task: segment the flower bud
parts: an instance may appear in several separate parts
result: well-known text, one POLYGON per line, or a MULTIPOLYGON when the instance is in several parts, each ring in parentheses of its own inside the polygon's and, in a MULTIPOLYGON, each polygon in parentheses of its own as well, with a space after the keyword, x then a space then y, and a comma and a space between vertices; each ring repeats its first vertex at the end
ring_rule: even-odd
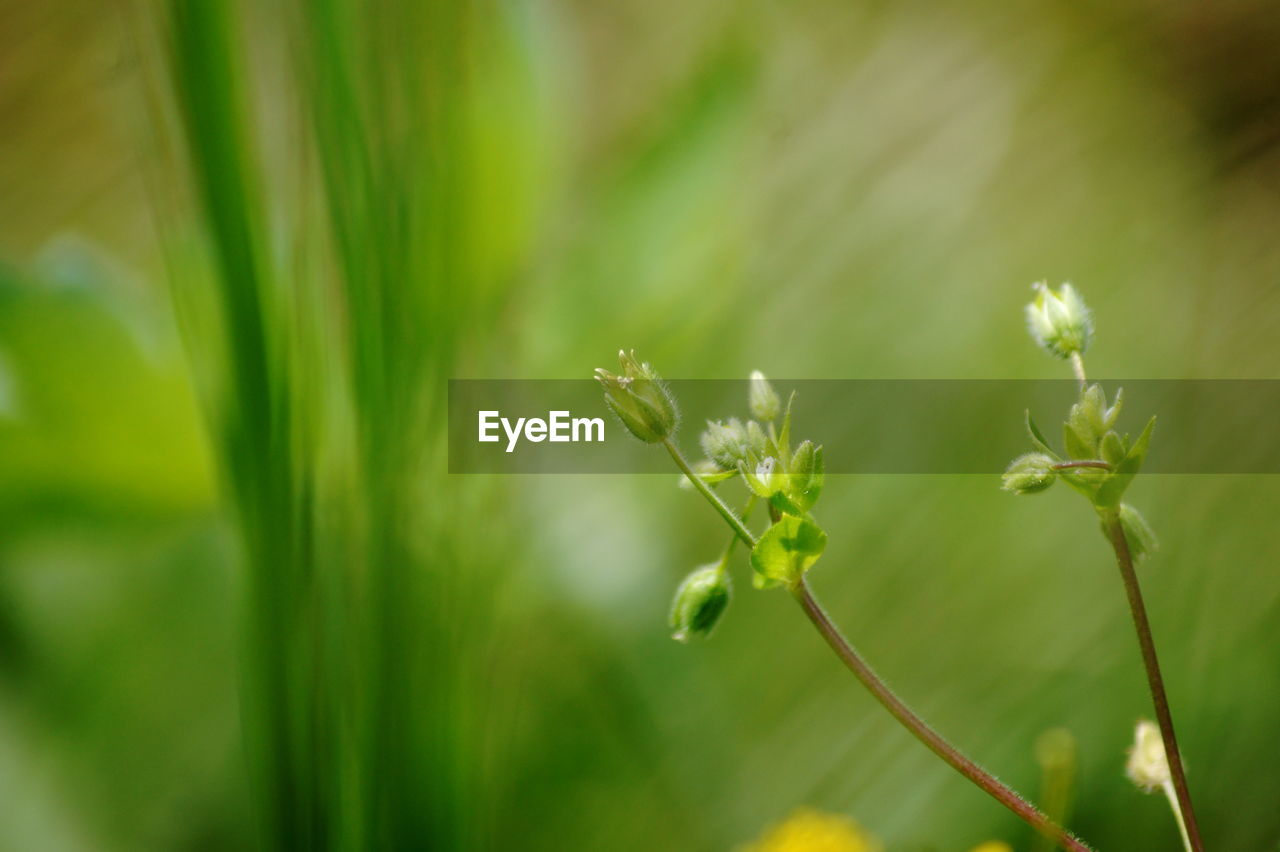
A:
POLYGON ((769 440, 761 424, 752 419, 746 423, 746 440, 748 449, 757 459, 769 454, 769 440))
POLYGON ((731 418, 725 423, 708 420, 708 427, 699 440, 705 454, 718 466, 724 470, 735 470, 739 461, 743 461, 747 458, 748 442, 748 432, 737 418, 731 418))
POLYGON ((1150 792, 1172 782, 1161 732, 1156 724, 1146 719, 1137 722, 1134 744, 1129 750, 1126 773, 1130 780, 1143 791, 1150 792))
POLYGON ((1004 489, 1019 494, 1031 494, 1040 492, 1050 487, 1056 479, 1057 475, 1053 469, 1054 459, 1043 453, 1029 453, 1015 459, 1009 466, 1002 477, 1004 489))
POLYGON ((674 433, 679 418, 674 399, 660 378, 650 365, 638 361, 633 353, 619 351, 619 358, 623 371, 621 376, 613 375, 602 369, 596 369, 596 378, 604 388, 606 404, 633 435, 647 443, 659 443, 674 433))
POLYGON ((757 370, 750 375, 749 396, 749 407, 753 417, 765 422, 773 421, 778 415, 781 409, 780 399, 762 372, 757 370))
POLYGON ((692 637, 709 635, 730 602, 731 586, 729 577, 720 564, 714 563, 696 568, 681 582, 675 594, 669 618, 673 638, 681 642, 687 642, 692 637))
POLYGON ((1038 344, 1057 357, 1064 359, 1070 358, 1072 354, 1083 354, 1090 344, 1093 334, 1093 323, 1090 311, 1070 284, 1063 284, 1056 292, 1048 288, 1047 282, 1039 282, 1032 286, 1037 291, 1033 302, 1027 305, 1026 314, 1029 331, 1038 344))
POLYGON ((821 446, 815 447, 811 441, 805 440, 796 450, 791 459, 791 471, 787 482, 786 493, 793 506, 801 512, 807 512, 819 498, 824 480, 824 468, 823 451, 821 446))
POLYGON ((1152 552, 1158 548, 1158 540, 1154 532, 1139 511, 1128 503, 1121 503, 1119 510, 1119 520, 1130 549, 1131 555, 1135 563, 1140 561, 1152 552))

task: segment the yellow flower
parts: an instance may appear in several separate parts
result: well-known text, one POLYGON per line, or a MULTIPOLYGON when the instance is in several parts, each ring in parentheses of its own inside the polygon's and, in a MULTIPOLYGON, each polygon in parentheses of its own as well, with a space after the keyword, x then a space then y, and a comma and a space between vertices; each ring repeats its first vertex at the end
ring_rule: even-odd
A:
POLYGON ((825 813, 811 808, 803 807, 797 809, 784 821, 768 830, 761 839, 754 844, 743 848, 740 852, 881 852, 883 847, 874 837, 868 834, 854 821, 848 817, 825 813))
POLYGON ((1012 847, 1003 841, 988 841, 978 845, 970 852, 1013 852, 1012 847))

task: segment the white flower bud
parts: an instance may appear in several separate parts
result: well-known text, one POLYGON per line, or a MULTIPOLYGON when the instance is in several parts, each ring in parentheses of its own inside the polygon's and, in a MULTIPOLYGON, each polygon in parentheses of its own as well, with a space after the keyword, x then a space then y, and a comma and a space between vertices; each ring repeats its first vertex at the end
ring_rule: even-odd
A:
POLYGON ((1083 354, 1091 342, 1094 330, 1091 312, 1070 284, 1063 284, 1056 292, 1048 288, 1047 282, 1039 282, 1032 287, 1037 291, 1033 302, 1027 305, 1026 314, 1029 331, 1038 344, 1057 357, 1068 360, 1073 354, 1083 354))
POLYGON ((1130 749, 1125 773, 1135 785, 1147 793, 1163 787, 1171 782, 1171 775, 1160 730, 1155 723, 1144 719, 1136 723, 1134 744, 1130 749))

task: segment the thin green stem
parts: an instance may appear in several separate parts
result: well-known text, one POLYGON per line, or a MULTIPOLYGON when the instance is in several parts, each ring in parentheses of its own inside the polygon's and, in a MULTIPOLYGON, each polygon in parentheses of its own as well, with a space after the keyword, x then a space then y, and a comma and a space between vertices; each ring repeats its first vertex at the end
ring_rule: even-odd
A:
MULTIPOLYGON (((736 531, 730 536, 722 555, 719 564, 719 569, 722 574, 727 572, 728 564, 734 548, 740 538, 736 531)), ((749 497, 741 513, 741 519, 745 525, 748 520, 757 500, 757 496, 753 493, 749 497)))
POLYGON ((1100 460, 1073 460, 1051 464, 1051 470, 1059 471, 1086 468, 1091 469, 1111 470, 1112 466, 1108 462, 1100 460))
POLYGON ((1177 799, 1177 795, 1171 781, 1166 781, 1161 787, 1177 823, 1186 852, 1194 852, 1188 833, 1186 823, 1184 819, 1177 799))
POLYGON ((1203 852, 1203 846, 1188 787, 1157 655, 1154 641, 1128 541, 1116 510, 1109 510, 1102 515, 1104 529, 1113 546, 1129 604, 1164 746, 1178 808, 1185 824, 1188 846, 1193 852, 1203 852))
POLYGON ((1010 788, 965 755, 919 717, 879 676, 840 632, 816 599, 802 577, 790 590, 809 619, 839 658, 879 703, 931 751, 1038 831, 1052 838, 1065 849, 1087 852, 1088 847, 1010 788))
POLYGON ((1087 379, 1082 355, 1078 352, 1072 352, 1070 359, 1073 371, 1079 383, 1082 392, 1087 384, 1087 379))
POLYGON ((755 548, 756 539, 739 518, 715 493, 705 481, 693 471, 684 456, 671 438, 665 438, 663 443, 676 464, 699 492, 712 504, 742 541, 750 548, 755 548))

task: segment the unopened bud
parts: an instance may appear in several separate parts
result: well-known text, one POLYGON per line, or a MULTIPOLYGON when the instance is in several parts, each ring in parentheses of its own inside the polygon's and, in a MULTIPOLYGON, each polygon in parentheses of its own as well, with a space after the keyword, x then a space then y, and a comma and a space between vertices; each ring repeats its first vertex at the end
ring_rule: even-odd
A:
POLYGON ((791 459, 791 472, 787 481, 786 493, 792 504, 801 512, 808 512, 820 495, 824 480, 824 469, 823 450, 821 446, 815 447, 811 441, 805 440, 796 450, 791 459))
POLYGON ((1049 488, 1058 476, 1053 469, 1054 459, 1043 453, 1029 453, 1015 459, 1008 467, 1002 477, 1003 489, 1019 494, 1034 494, 1049 488))
POLYGON ((684 643, 696 636, 706 636, 711 632, 728 606, 731 593, 731 584, 727 573, 720 564, 713 563, 698 568, 685 577, 677 589, 672 604, 669 620, 674 639, 684 643))
POLYGON ((708 428, 703 433, 700 439, 702 449, 707 456, 722 469, 728 470, 736 469, 737 464, 747 458, 748 442, 748 433, 739 420, 732 418, 725 423, 714 421, 708 421, 708 428))
POLYGON ((1048 287, 1046 282, 1039 282, 1032 287, 1037 291, 1034 299, 1026 308, 1028 328, 1035 341, 1052 354, 1063 359, 1070 358, 1072 354, 1083 354, 1090 344, 1093 334, 1093 323, 1091 312, 1070 284, 1064 284, 1055 292, 1048 287))
POLYGON ((1138 562, 1158 548, 1158 540, 1156 535, 1140 512, 1130 504, 1122 503, 1119 509, 1119 520, 1130 550, 1133 561, 1138 562))
POLYGON ((619 358, 623 372, 621 376, 611 374, 601 368, 596 370, 596 378, 604 388, 606 404, 633 435, 647 443, 659 443, 674 433, 679 418, 674 399, 660 378, 650 365, 638 361, 633 353, 619 351, 619 358))
POLYGON ((780 399, 770 383, 761 371, 756 370, 750 375, 749 398, 749 407, 753 417, 765 422, 773 421, 780 413, 781 407, 780 399))
POLYGON ((746 428, 747 444, 748 450, 758 458, 764 457, 769 451, 769 439, 766 435, 762 426, 754 420, 747 421, 746 428))
POLYGON ((1126 774, 1135 785, 1147 792, 1158 789, 1171 782, 1171 775, 1160 730, 1155 723, 1144 719, 1136 724, 1134 745, 1130 748, 1126 769, 1126 774))

